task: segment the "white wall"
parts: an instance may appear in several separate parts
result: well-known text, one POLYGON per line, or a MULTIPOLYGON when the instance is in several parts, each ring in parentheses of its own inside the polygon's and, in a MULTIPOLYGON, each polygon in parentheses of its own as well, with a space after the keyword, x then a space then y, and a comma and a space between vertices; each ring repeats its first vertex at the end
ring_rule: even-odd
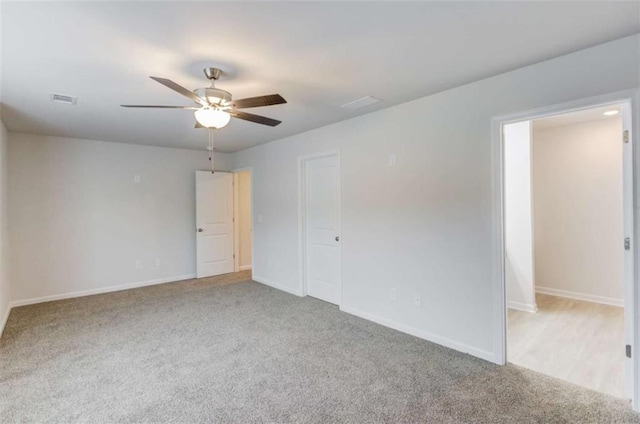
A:
POLYGON ((9 303, 11 299, 9 275, 9 250, 8 197, 8 135, 4 125, 0 120, 0 335, 2 334, 9 312, 9 303))
POLYGON ((537 310, 535 298, 533 252, 533 220, 532 197, 531 162, 531 121, 525 121, 504 125, 504 179, 505 191, 504 195, 505 203, 505 278, 508 307, 533 312, 537 310))
POLYGON ((337 148, 341 150, 342 178, 343 310, 490 360, 496 357, 493 330, 499 311, 494 310, 493 267, 491 117, 615 91, 639 87, 639 36, 633 36, 420 99, 237 153, 233 167, 252 166, 254 174, 254 211, 264 222, 255 221, 253 270, 255 279, 298 294, 302 293, 299 270, 298 205, 298 160, 300 156, 337 148), (388 167, 389 154, 397 154, 397 167, 388 167), (422 294, 422 307, 413 306, 413 295, 422 294), (391 286, 397 287, 397 301, 390 301, 391 286))
POLYGON ((239 265, 241 270, 252 268, 251 267, 252 260, 251 255, 251 236, 252 228, 251 205, 251 173, 246 171, 237 173, 238 213, 239 249, 239 265))
POLYGON ((606 119, 543 129, 534 129, 533 136, 534 167, 535 255, 536 284, 538 291, 616 304, 623 306, 623 266, 622 153, 622 121, 618 116, 606 119))
MULTIPOLYGON (((195 274, 195 169, 207 169, 209 163, 205 152, 194 151, 9 133, 9 185, 11 229, 10 233, 12 300, 19 302, 35 298, 63 296, 73 292, 100 291, 115 286, 188 278, 195 274), (140 175, 140 183, 134 183, 134 175, 140 175), (136 269, 136 261, 140 261, 143 269, 136 269)), ((229 170, 229 156, 217 153, 216 158, 219 170, 229 170)))

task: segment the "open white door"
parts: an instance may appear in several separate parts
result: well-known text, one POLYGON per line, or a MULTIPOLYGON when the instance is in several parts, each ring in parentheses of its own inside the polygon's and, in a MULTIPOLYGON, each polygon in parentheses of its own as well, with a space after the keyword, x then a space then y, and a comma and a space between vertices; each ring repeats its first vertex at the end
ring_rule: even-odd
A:
POLYGON ((304 171, 306 244, 305 248, 306 258, 306 280, 307 294, 330 303, 339 304, 341 296, 341 258, 340 235, 340 172, 338 155, 336 154, 306 160, 304 171))
POLYGON ((196 213, 197 247, 197 278, 234 272, 233 243, 233 177, 231 173, 203 171, 196 171, 196 213))
POLYGON ((635 304, 634 299, 636 295, 634 285, 635 278, 634 261, 634 253, 635 249, 634 242, 635 237, 633 216, 634 212, 633 199, 634 192, 633 175, 633 153, 631 107, 630 103, 624 103, 622 109, 623 177, 623 221, 624 253, 624 288, 625 292, 624 299, 624 320, 626 349, 625 366, 625 393, 633 400, 635 409, 639 410, 634 382, 635 376, 635 365, 631 355, 637 355, 638 346, 634 346, 634 328, 635 304))

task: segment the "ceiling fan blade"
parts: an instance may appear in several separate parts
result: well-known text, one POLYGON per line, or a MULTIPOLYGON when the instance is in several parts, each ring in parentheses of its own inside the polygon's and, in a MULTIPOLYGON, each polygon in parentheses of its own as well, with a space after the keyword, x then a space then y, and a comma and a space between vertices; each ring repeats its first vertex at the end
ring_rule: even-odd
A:
POLYGON ((230 113, 233 117, 252 122, 270 126, 274 127, 280 124, 282 121, 277 120, 257 115, 233 110, 230 113))
POLYGON ((200 107, 182 106, 174 106, 154 105, 121 105, 121 107, 134 108, 152 108, 173 109, 179 109, 194 110, 198 110, 199 108, 200 107))
POLYGON ((172 81, 168 79, 156 77, 151 76, 150 78, 179 93, 193 101, 202 105, 207 105, 206 101, 191 91, 172 81))
POLYGON ((283 97, 278 94, 271 94, 273 95, 268 95, 249 98, 241 99, 233 101, 233 106, 238 109, 257 107, 267 106, 288 103, 283 97))

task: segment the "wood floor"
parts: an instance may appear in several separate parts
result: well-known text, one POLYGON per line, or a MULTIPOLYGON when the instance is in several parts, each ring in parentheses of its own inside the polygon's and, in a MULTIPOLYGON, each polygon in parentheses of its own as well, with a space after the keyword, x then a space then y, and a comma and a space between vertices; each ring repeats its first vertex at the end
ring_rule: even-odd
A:
POLYGON ((537 294, 536 299, 539 310, 537 314, 509 309, 508 314, 508 362, 565 380, 569 382, 617 397, 625 398, 624 387, 624 331, 623 308, 563 298, 547 295, 537 294))

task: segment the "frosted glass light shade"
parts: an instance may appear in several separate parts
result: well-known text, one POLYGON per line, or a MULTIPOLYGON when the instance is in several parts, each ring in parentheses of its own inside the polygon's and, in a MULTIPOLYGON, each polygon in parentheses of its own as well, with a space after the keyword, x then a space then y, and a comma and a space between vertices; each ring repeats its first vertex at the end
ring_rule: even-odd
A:
POLYGON ((225 126, 229 123, 231 116, 226 112, 214 109, 200 109, 195 111, 195 117, 198 122, 203 126, 209 128, 213 128, 217 129, 221 128, 225 126))

